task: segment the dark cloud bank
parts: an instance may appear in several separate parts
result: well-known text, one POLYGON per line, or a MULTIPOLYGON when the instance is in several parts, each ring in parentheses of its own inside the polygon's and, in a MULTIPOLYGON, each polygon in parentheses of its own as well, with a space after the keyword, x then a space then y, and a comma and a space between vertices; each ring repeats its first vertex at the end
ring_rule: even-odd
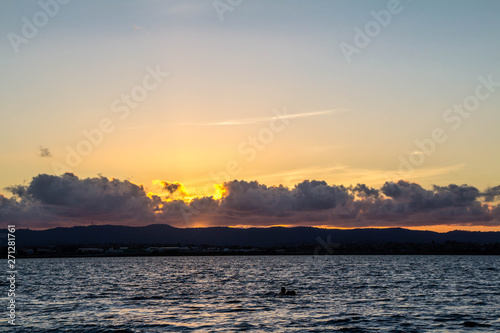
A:
MULTIPOLYGON (((428 190, 418 184, 405 181, 387 182, 379 190, 362 184, 347 187, 328 184, 324 181, 306 180, 291 188, 280 186, 266 186, 254 181, 233 181, 225 183, 226 196, 219 200, 209 197, 197 198, 188 203, 181 200, 163 201, 158 195, 149 197, 143 187, 125 180, 109 179, 102 177, 81 179, 69 172, 61 176, 42 174, 33 178, 29 185, 17 185, 6 189, 14 195, 10 199, 0 193, 0 222, 15 223, 20 227, 45 228, 59 226, 88 225, 93 221, 100 224, 145 225, 153 223, 166 223, 177 227, 244 225, 266 226, 271 225, 327 225, 339 227, 394 226, 405 227, 449 224, 495 226, 500 226, 500 205, 490 204, 500 197, 500 185, 482 192, 473 186, 461 185, 435 186, 428 190)), ((177 183, 164 183, 172 185, 165 189, 172 194, 181 187, 177 183)))

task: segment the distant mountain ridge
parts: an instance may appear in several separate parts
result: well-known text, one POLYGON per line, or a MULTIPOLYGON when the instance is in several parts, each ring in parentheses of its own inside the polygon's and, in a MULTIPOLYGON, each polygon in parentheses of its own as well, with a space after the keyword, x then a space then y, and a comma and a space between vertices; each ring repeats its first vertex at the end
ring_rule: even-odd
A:
POLYGON ((320 241, 343 244, 418 243, 443 243, 447 241, 482 244, 488 244, 500 242, 500 232, 479 232, 455 231, 444 233, 440 233, 429 231, 418 231, 400 228, 374 229, 324 229, 312 227, 290 227, 250 228, 246 229, 223 227, 195 228, 178 228, 163 224, 155 224, 147 226, 136 227, 113 225, 62 227, 44 230, 38 230, 20 229, 16 230, 16 243, 18 247, 84 244, 88 245, 119 244, 170 244, 193 245, 228 246, 272 247, 289 246, 304 246, 318 245, 320 241))

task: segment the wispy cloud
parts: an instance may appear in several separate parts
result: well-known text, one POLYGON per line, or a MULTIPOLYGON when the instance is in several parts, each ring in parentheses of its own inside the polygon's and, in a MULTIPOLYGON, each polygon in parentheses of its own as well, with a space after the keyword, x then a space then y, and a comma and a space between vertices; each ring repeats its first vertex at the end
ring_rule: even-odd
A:
POLYGON ((205 123, 180 123, 183 125, 210 126, 217 126, 240 125, 248 125, 261 123, 270 121, 274 119, 288 119, 303 118, 319 116, 344 112, 348 111, 344 109, 333 109, 331 110, 325 110, 309 112, 300 113, 292 114, 285 114, 269 117, 263 117, 247 118, 231 120, 215 122, 205 123))
POLYGON ((251 175, 250 178, 264 180, 268 179, 275 180, 279 180, 284 181, 287 185, 291 185, 293 182, 302 181, 305 174, 307 178, 313 179, 321 174, 321 178, 325 175, 329 175, 333 173, 338 172, 347 168, 346 166, 337 165, 333 167, 315 167, 294 169, 276 173, 259 174, 251 175))
POLYGON ((397 181, 404 178, 419 179, 425 179, 457 172, 464 168, 464 164, 457 164, 447 166, 419 169, 414 171, 411 176, 405 174, 401 174, 398 170, 370 169, 366 168, 358 168, 346 165, 339 165, 328 167, 313 167, 288 170, 277 173, 252 174, 249 178, 254 179, 258 179, 264 181, 270 180, 276 183, 283 183, 287 185, 292 185, 304 179, 323 179, 337 183, 344 184, 352 182, 353 178, 358 183, 365 183, 371 186, 380 186, 389 181, 397 181))
POLYGON ((417 169, 409 172, 401 172, 397 170, 390 171, 386 171, 382 174, 384 174, 385 181, 396 181, 400 179, 423 179, 449 174, 460 171, 464 168, 465 164, 463 163, 439 167, 417 169))

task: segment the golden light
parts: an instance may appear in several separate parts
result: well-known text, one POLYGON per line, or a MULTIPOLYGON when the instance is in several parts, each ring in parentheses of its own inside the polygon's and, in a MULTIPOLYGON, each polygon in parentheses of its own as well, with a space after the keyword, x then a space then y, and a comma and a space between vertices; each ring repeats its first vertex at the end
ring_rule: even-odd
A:
POLYGON ((215 193, 213 196, 213 197, 215 200, 219 200, 226 196, 227 194, 227 190, 224 186, 223 184, 214 184, 215 189, 215 193))
POLYGON ((163 193, 157 193, 149 192, 147 196, 151 197, 151 195, 156 195, 162 198, 162 200, 167 201, 180 200, 189 201, 194 197, 189 195, 185 186, 181 183, 176 181, 170 182, 158 179, 153 179, 152 183, 156 188, 157 192, 165 192, 163 193))

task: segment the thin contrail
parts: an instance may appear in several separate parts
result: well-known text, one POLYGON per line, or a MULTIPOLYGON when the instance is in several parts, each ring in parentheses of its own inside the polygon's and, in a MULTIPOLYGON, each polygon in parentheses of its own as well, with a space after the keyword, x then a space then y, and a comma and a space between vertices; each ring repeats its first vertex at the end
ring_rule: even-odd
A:
POLYGON ((339 109, 335 109, 333 110, 329 110, 309 112, 294 114, 286 114, 278 116, 269 117, 247 118, 242 119, 232 120, 210 123, 181 123, 184 124, 203 126, 216 126, 239 125, 243 125, 254 124, 258 123, 265 122, 275 119, 286 119, 301 118, 317 116, 336 113, 343 112, 347 110, 339 109))

